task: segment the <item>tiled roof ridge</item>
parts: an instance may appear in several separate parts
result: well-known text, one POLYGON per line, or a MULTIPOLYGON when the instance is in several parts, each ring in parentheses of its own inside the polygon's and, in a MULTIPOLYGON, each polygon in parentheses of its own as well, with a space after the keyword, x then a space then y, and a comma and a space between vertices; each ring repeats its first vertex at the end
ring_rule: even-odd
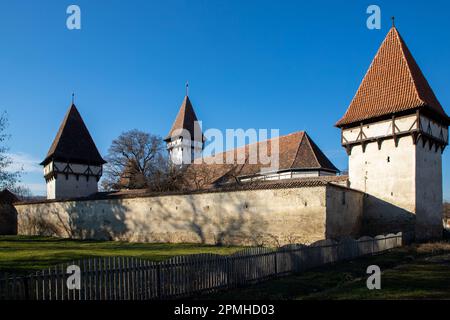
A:
POLYGON ((423 105, 427 104, 426 103, 424 99, 423 100, 419 92, 418 87, 417 79, 413 76, 412 71, 413 65, 412 67, 412 62, 406 57, 405 52, 406 50, 410 51, 409 50, 406 45, 395 26, 393 26, 392 29, 400 44, 401 48, 400 52, 403 58, 403 59, 408 67, 406 69, 408 73, 411 82, 412 82, 414 90, 415 90, 416 96, 417 99, 422 102, 422 106, 423 105))
POLYGON ((394 25, 389 31, 378 49, 344 115, 334 124, 339 127, 399 113, 411 112, 420 108, 431 112, 445 122, 450 122, 449 118, 436 96, 422 71, 396 27, 394 25))
POLYGON ((300 150, 301 144, 303 140, 304 138, 305 140, 306 131, 300 131, 302 134, 301 138, 297 146, 297 148, 295 156, 293 157, 291 165, 288 167, 292 168, 294 167, 294 163, 295 163, 300 150))
POLYGON ((306 140, 313 155, 316 160, 317 166, 318 168, 322 167, 320 162, 317 157, 317 155, 313 147, 312 146, 311 142, 308 135, 307 134, 306 132, 304 136, 306 136, 306 140))

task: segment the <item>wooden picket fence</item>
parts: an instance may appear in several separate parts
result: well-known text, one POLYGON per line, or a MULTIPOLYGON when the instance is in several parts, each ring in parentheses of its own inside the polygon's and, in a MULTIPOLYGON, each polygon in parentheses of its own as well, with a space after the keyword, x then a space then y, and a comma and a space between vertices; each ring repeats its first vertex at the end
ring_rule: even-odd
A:
POLYGON ((198 293, 231 288, 303 271, 317 266, 381 252, 401 246, 405 239, 402 233, 369 237, 364 237, 357 240, 350 239, 337 242, 330 240, 319 241, 308 246, 302 245, 288 245, 275 250, 266 248, 249 248, 228 256, 205 254, 178 256, 162 262, 156 262, 130 257, 118 257, 90 258, 63 264, 24 276, 9 274, 0 275, 0 300, 134 300, 167 299, 189 296, 198 293), (69 275, 66 268, 70 265, 77 265, 80 269, 80 289, 68 289, 67 282, 69 275))

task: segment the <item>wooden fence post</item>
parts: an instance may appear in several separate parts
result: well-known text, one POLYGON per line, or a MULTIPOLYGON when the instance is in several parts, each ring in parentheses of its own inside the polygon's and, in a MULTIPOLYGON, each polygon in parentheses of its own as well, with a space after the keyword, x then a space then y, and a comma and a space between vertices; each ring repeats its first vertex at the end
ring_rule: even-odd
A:
POLYGON ((24 294, 24 299, 26 300, 30 300, 29 285, 29 279, 31 279, 27 276, 23 278, 24 294))
POLYGON ((278 275, 278 258, 277 260, 278 250, 280 249, 277 249, 274 253, 274 274, 276 278, 278 275))
POLYGON ((161 280, 161 265, 159 262, 156 267, 156 279, 157 283, 156 288, 157 289, 156 296, 159 300, 160 299, 162 298, 161 293, 162 295, 161 280))

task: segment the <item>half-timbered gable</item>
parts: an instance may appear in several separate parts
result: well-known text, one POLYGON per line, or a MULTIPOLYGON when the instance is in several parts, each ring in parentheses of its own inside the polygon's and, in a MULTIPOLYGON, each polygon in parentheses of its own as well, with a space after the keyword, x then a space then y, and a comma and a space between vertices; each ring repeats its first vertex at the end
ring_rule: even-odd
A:
POLYGON ((44 166, 44 175, 47 185, 47 199, 54 199, 69 198, 87 196, 98 192, 98 182, 103 174, 102 167, 105 162, 101 156, 85 124, 75 105, 73 103, 67 113, 50 148, 44 161, 40 164, 44 166))

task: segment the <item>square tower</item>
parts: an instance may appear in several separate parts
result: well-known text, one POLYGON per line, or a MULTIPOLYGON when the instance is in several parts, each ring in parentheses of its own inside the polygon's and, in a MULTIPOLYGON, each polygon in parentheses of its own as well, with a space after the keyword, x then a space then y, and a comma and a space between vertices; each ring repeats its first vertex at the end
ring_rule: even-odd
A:
POLYGON ((372 234, 400 231, 415 231, 416 239, 423 240, 442 237, 442 160, 441 155, 448 143, 448 127, 450 120, 442 107, 396 28, 392 27, 378 51, 357 92, 345 114, 335 125, 341 129, 341 143, 346 149, 349 156, 349 173, 350 187, 366 193, 364 216, 365 233, 372 234))
POLYGON ((91 195, 98 192, 98 182, 102 175, 102 166, 106 163, 101 156, 84 122, 75 105, 72 104, 67 113, 52 144, 44 161, 40 164, 44 166, 44 175, 47 185, 47 199, 61 199, 83 197, 91 195))

